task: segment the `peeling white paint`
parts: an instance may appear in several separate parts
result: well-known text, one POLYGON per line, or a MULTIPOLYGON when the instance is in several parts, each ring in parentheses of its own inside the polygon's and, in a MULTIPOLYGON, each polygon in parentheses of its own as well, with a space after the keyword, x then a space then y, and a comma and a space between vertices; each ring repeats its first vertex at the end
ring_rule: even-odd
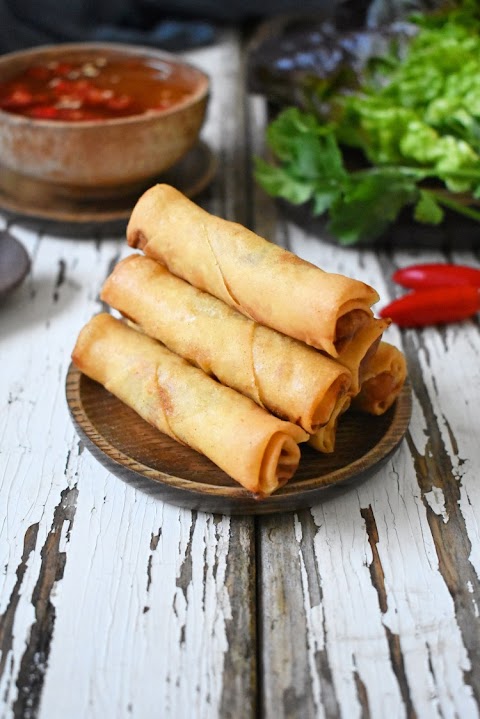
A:
POLYGON ((445 506, 445 499, 444 494, 442 489, 434 486, 431 491, 424 494, 424 497, 433 511, 443 517, 443 521, 446 522, 449 520, 448 513, 445 506))
MULTIPOLYGON (((163 718, 221 719, 226 662, 238 649, 231 594, 240 602, 249 600, 249 588, 231 576, 233 555, 240 551, 248 562, 258 548, 247 530, 240 548, 232 545, 233 529, 249 522, 181 510, 137 492, 109 473, 83 448, 71 425, 64 399, 64 382, 71 350, 81 325, 102 308, 97 295, 110 263, 130 252, 123 238, 72 241, 43 236, 14 224, 11 229, 25 244, 33 259, 32 274, 20 289, 2 302, 0 345, 2 372, 0 382, 0 517, 0 616, 16 592, 26 530, 38 522, 37 542, 24 563, 5 670, 0 680, 1 718, 12 719, 21 661, 36 617, 32 597, 40 573, 41 555, 62 491, 76 486, 78 493, 72 527, 61 525, 60 550, 66 556, 65 570, 49 597, 56 615, 40 705, 39 719, 138 719, 163 718), (65 280, 57 286, 61 262, 65 263, 65 280)), ((304 675, 318 719, 332 715, 332 706, 338 706, 342 719, 354 719, 367 710, 372 719, 407 717, 407 702, 421 719, 480 716, 469 682, 470 663, 465 631, 442 569, 432 523, 443 531, 457 521, 473 571, 458 588, 468 593, 472 618, 479 618, 479 600, 475 574, 480 574, 479 507, 480 335, 474 321, 460 325, 418 333, 390 328, 385 338, 400 347, 408 345, 420 385, 413 386, 413 414, 407 442, 376 476, 342 496, 311 509, 313 540, 299 518, 276 517, 270 539, 271 564, 260 567, 258 627, 272 642, 262 647, 264 658, 277 650, 276 637, 302 613, 306 624, 306 646, 291 647, 305 662, 295 669, 304 675), (435 468, 437 442, 444 462, 436 467, 458 491, 458 504, 452 508, 439 477, 427 476, 419 483, 415 461, 435 468), (286 606, 279 577, 293 574, 299 577, 299 587, 288 587, 298 600, 286 606), (271 633, 260 624, 269 610, 275 623, 271 633), (368 535, 365 516, 372 516, 378 536, 368 535)), ((219 175, 212 189, 212 211, 245 222, 253 211, 258 231, 325 269, 354 276, 377 287, 384 305, 393 293, 385 267, 444 259, 440 252, 397 251, 385 257, 368 250, 345 249, 318 240, 291 223, 276 225, 277 211, 246 173, 245 136, 256 153, 264 148, 265 104, 252 97, 247 118, 243 113, 239 45, 228 33, 223 43, 186 54, 212 74, 212 97, 204 136, 220 157, 219 175), (248 186, 253 209, 239 200, 248 186)), ((266 719, 281 718, 292 669, 288 650, 276 662, 279 674, 262 677, 261 691, 272 700, 265 709, 266 719)), ((475 254, 454 253, 455 261, 479 265, 475 254)), ((242 698, 250 687, 238 686, 242 698)))

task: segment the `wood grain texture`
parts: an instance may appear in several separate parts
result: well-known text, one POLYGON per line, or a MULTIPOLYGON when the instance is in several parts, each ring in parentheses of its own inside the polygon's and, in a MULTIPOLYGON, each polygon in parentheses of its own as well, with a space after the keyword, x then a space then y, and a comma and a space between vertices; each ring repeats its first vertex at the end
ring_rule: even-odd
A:
POLYGON ((282 489, 261 500, 239 485, 207 458, 161 433, 101 386, 84 375, 72 365, 69 369, 66 381, 66 397, 72 419, 80 436, 94 456, 120 479, 161 499, 187 508, 233 515, 262 514, 299 509, 338 495, 377 472, 394 452, 405 435, 411 417, 411 388, 406 385, 393 407, 383 415, 374 417, 357 411, 344 414, 337 433, 335 451, 330 454, 322 454, 303 444, 300 464, 294 476, 282 489))
MULTIPOLYGON (((92 458, 74 432, 64 397, 64 384, 71 351, 80 327, 102 307, 97 293, 114 263, 129 251, 123 236, 111 237, 94 233, 79 242, 60 239, 10 220, 10 231, 24 243, 32 257, 32 271, 23 286, 1 303, 0 355, 3 361, 0 382, 0 505, 2 509, 0 524, 0 716, 51 719, 62 717, 125 717, 190 716, 193 706, 197 717, 253 715, 256 698, 254 589, 255 565, 253 520, 206 515, 169 507, 121 483, 92 458)), ((210 54, 199 52, 199 61, 214 69, 238 63, 238 46, 231 36, 210 54)), ((216 149, 238 145, 236 124, 227 131, 215 113, 205 131, 215 137, 216 149)), ((222 102, 231 102, 228 83, 223 90, 222 102)))
MULTIPOLYGON (((448 327, 401 331, 392 326, 385 338, 406 351, 414 395, 414 409, 408 440, 382 473, 344 497, 298 513, 295 518, 262 519, 259 543, 261 578, 259 593, 263 610, 259 629, 263 661, 263 705, 265 717, 294 717, 299 714, 323 717, 478 717, 479 584, 478 479, 478 448, 474 448, 480 421, 480 380, 477 357, 480 350, 478 324, 475 320, 448 327), (285 547, 289 547, 290 563, 285 567, 285 547), (292 657, 284 661, 288 645, 292 657)), ((257 227, 275 226, 275 241, 327 270, 350 274, 375 286, 381 296, 381 306, 403 291, 388 281, 395 268, 417 262, 452 261, 479 266, 479 255, 462 250, 448 256, 439 251, 343 249, 283 219, 275 205, 266 211, 264 197, 255 216, 257 227)), ((250 119, 253 126, 265 124, 257 99, 251 104, 250 119)))
POLYGON ((35 259, 33 278, 3 309, 4 328, 13 335, 24 321, 29 330, 18 354, 8 360, 2 383, 7 416, 2 431, 1 494, 0 505, 9 509, 2 519, 1 556, 5 572, 1 576, 0 641, 2 649, 1 694, 10 709, 9 716, 109 716, 128 716, 130 704, 142 716, 155 716, 159 704, 171 708, 172 716, 181 714, 195 701, 200 717, 219 711, 227 685, 232 706, 254 702, 252 633, 253 562, 248 562, 254 527, 244 520, 235 521, 166 508, 128 487, 115 491, 116 478, 111 476, 84 450, 71 425, 63 398, 55 389, 64 380, 75 330, 70 325, 84 322, 83 312, 95 312, 99 283, 119 249, 119 242, 83 243, 67 260, 60 243, 44 238, 32 249, 35 259), (91 299, 62 313, 71 292, 79 291, 91 299), (242 694, 236 694, 226 676, 242 685, 242 694), (142 678, 150 676, 151 692, 145 692, 142 678), (51 310, 58 303, 58 315, 51 310))
MULTIPOLYGON (((38 221, 42 220, 52 233, 61 234, 64 225, 73 225, 73 233, 82 231, 83 225, 95 225, 116 224, 122 233, 125 229, 128 219, 141 191, 137 189, 134 194, 128 194, 101 200, 77 198, 59 195, 50 185, 19 175, 0 165, 0 209, 7 213, 38 221)), ((173 185, 189 197, 196 197, 209 185, 216 171, 216 157, 205 142, 199 141, 195 147, 170 169, 156 179, 161 182, 173 185)), ((147 189, 153 182, 149 182, 143 189, 147 189)), ((72 233, 71 226, 68 232, 72 233)))
MULTIPOLYGON (((413 412, 407 441, 377 475, 342 496, 295 513, 246 518, 212 515, 173 507, 125 485, 94 460, 74 432, 63 396, 70 353, 80 326, 103 307, 97 296, 103 280, 115 262, 128 253, 123 237, 95 234, 75 243, 13 221, 9 228, 27 247, 33 267, 24 284, 1 302, 0 315, 0 716, 4 719, 36 717, 43 719, 138 719, 191 717, 195 719, 310 717, 350 719, 479 718, 480 497, 478 428, 480 423, 480 334, 477 320, 423 331, 389 329, 386 339, 406 351, 413 390, 413 412)), ((416 262, 453 260, 480 267, 479 252, 428 250, 345 250, 282 220, 276 207, 251 181, 251 157, 263 147, 265 108, 260 98, 245 98, 240 40, 228 32, 217 45, 187 54, 215 76, 205 138, 219 155, 219 173, 201 202, 210 211, 244 223, 324 268, 364 279, 379 290, 382 306, 400 292, 389 280, 394 268, 416 262)))
MULTIPOLYGON (((391 482, 374 480, 358 489, 358 507, 352 506, 353 499, 349 496, 341 508, 326 506, 311 513, 318 528, 315 537, 315 573, 331 591, 330 602, 326 593, 323 605, 325 630, 312 631, 312 636, 324 641, 340 699, 341 716, 432 716, 441 715, 478 716, 478 702, 475 672, 479 642, 478 623, 478 576, 468 561, 470 546, 466 525, 456 502, 460 497, 457 480, 450 470, 450 454, 438 437, 437 416, 425 400, 414 411, 408 452, 404 449, 392 461, 386 473, 391 482), (364 567, 352 561, 352 547, 367 540, 364 567), (333 542, 335 556, 330 560, 324 556, 331 551, 332 520, 338 528, 338 542, 333 542), (375 602, 381 613, 376 619, 365 609, 375 602), (412 438, 424 434, 419 452, 412 438), (339 596, 345 599, 341 610, 338 604, 339 596), (448 496, 454 492, 446 514, 448 496), (378 687, 378 676, 382 676, 382 688, 378 687), (320 541, 322 536, 329 540, 327 545, 320 541)), ((418 348, 410 345, 405 337, 410 370, 417 397, 424 395, 422 375, 418 370, 418 348)), ((453 380, 458 360, 451 353, 447 372, 444 359, 438 363, 435 381, 439 392, 453 380)), ((321 688, 326 678, 307 655, 305 661, 317 685, 317 707, 323 707, 325 700, 321 688)), ((313 619, 315 608, 309 604, 310 581, 302 585, 302 599, 313 619)), ((435 335, 458 335, 458 329, 428 330, 432 340, 435 335)), ((478 423, 472 416, 473 424, 470 429, 464 425, 462 434, 470 434, 478 423)), ((466 375, 460 369, 458 391, 466 375)), ((309 542, 300 551, 311 555, 309 542)), ((478 543, 478 534, 475 528, 473 547, 478 543)), ((450 415, 448 403, 442 417, 450 415)), ((306 520, 298 518, 302 527, 306 520)))

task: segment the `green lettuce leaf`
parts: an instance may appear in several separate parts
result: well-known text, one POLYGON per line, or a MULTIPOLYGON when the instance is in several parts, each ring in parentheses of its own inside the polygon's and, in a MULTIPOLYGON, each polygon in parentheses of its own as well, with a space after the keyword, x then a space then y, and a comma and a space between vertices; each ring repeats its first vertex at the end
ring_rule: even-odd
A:
POLYGON ((439 224, 444 218, 444 207, 476 220, 480 218, 480 213, 469 205, 468 198, 480 198, 480 4, 471 0, 464 0, 456 7, 414 17, 420 29, 411 39, 408 51, 402 61, 392 56, 382 65, 382 73, 365 77, 356 89, 339 87, 324 104, 320 94, 313 114, 292 107, 283 111, 267 128, 267 141, 274 158, 271 164, 258 161, 255 170, 258 181, 270 194, 297 204, 310 201, 315 214, 329 213, 331 230, 345 245, 378 236, 396 219, 403 208, 412 204, 415 219, 421 223, 439 224), (361 157, 352 163, 352 149, 361 157))

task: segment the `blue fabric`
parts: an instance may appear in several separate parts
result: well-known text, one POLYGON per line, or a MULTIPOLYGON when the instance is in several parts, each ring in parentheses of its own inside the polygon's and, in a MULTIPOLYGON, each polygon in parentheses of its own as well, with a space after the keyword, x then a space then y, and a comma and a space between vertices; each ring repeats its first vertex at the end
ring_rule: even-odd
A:
MULTIPOLYGON (((102 40, 149 45, 172 51, 181 50, 210 43, 214 40, 217 23, 238 23, 299 9, 298 0, 187 0, 178 0, 171 2, 159 0, 0 0, 0 53, 48 43, 102 40)), ((334 3, 327 0, 303 0, 301 7, 303 11, 321 9, 334 3)))
POLYGON ((0 0, 0 54, 18 49, 49 43, 103 40, 107 41, 149 45, 173 51, 185 49, 210 43, 215 39, 215 23, 195 19, 163 17, 160 12, 158 18, 144 17, 139 9, 124 0, 118 2, 107 0, 98 0, 93 3, 76 0, 45 0, 0 0))
POLYGON ((183 50, 201 45, 207 45, 215 40, 215 27, 210 23, 192 20, 165 20, 156 25, 150 30, 137 30, 109 25, 100 25, 92 30, 88 35, 88 40, 106 40, 110 42, 119 42, 146 45, 150 45, 168 50, 183 50))
POLYGON ((146 45, 158 47, 167 50, 180 50, 208 44, 215 40, 215 28, 211 23, 200 21, 165 20, 157 24, 151 30, 142 30, 102 25, 93 28, 89 34, 88 39, 96 41, 106 41, 146 45))

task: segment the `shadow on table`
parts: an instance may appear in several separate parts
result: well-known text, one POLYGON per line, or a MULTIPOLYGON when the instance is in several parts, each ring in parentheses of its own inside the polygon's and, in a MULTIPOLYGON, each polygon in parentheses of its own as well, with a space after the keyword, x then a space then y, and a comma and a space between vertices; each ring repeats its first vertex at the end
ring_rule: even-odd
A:
POLYGON ((30 275, 25 279, 24 283, 9 294, 0 299, 0 341, 17 332, 23 333, 29 329, 41 325, 47 330, 51 323, 55 322, 55 318, 68 309, 77 295, 79 288, 69 279, 63 281, 61 269, 55 278, 52 274, 37 275, 34 280, 30 275))
POLYGON ((36 233, 48 235, 56 238, 72 240, 79 239, 88 239, 92 240, 106 238, 110 239, 114 238, 124 239, 126 234, 127 219, 118 220, 101 223, 95 222, 75 223, 61 222, 54 220, 30 218, 6 211, 2 210, 2 212, 5 216, 9 225, 14 224, 22 227, 36 233))
MULTIPOLYGON (((350 246, 354 249, 362 248, 388 250, 415 249, 426 249, 443 251, 466 250, 480 250, 480 223, 452 212, 446 212, 444 221, 438 226, 420 224, 414 221, 410 212, 404 211, 396 222, 379 238, 369 241, 362 241, 350 246)), ((314 218, 309 204, 295 206, 283 200, 278 200, 277 205, 283 218, 294 223, 304 231, 323 241, 343 247, 327 230, 327 219, 323 216, 314 218)))

